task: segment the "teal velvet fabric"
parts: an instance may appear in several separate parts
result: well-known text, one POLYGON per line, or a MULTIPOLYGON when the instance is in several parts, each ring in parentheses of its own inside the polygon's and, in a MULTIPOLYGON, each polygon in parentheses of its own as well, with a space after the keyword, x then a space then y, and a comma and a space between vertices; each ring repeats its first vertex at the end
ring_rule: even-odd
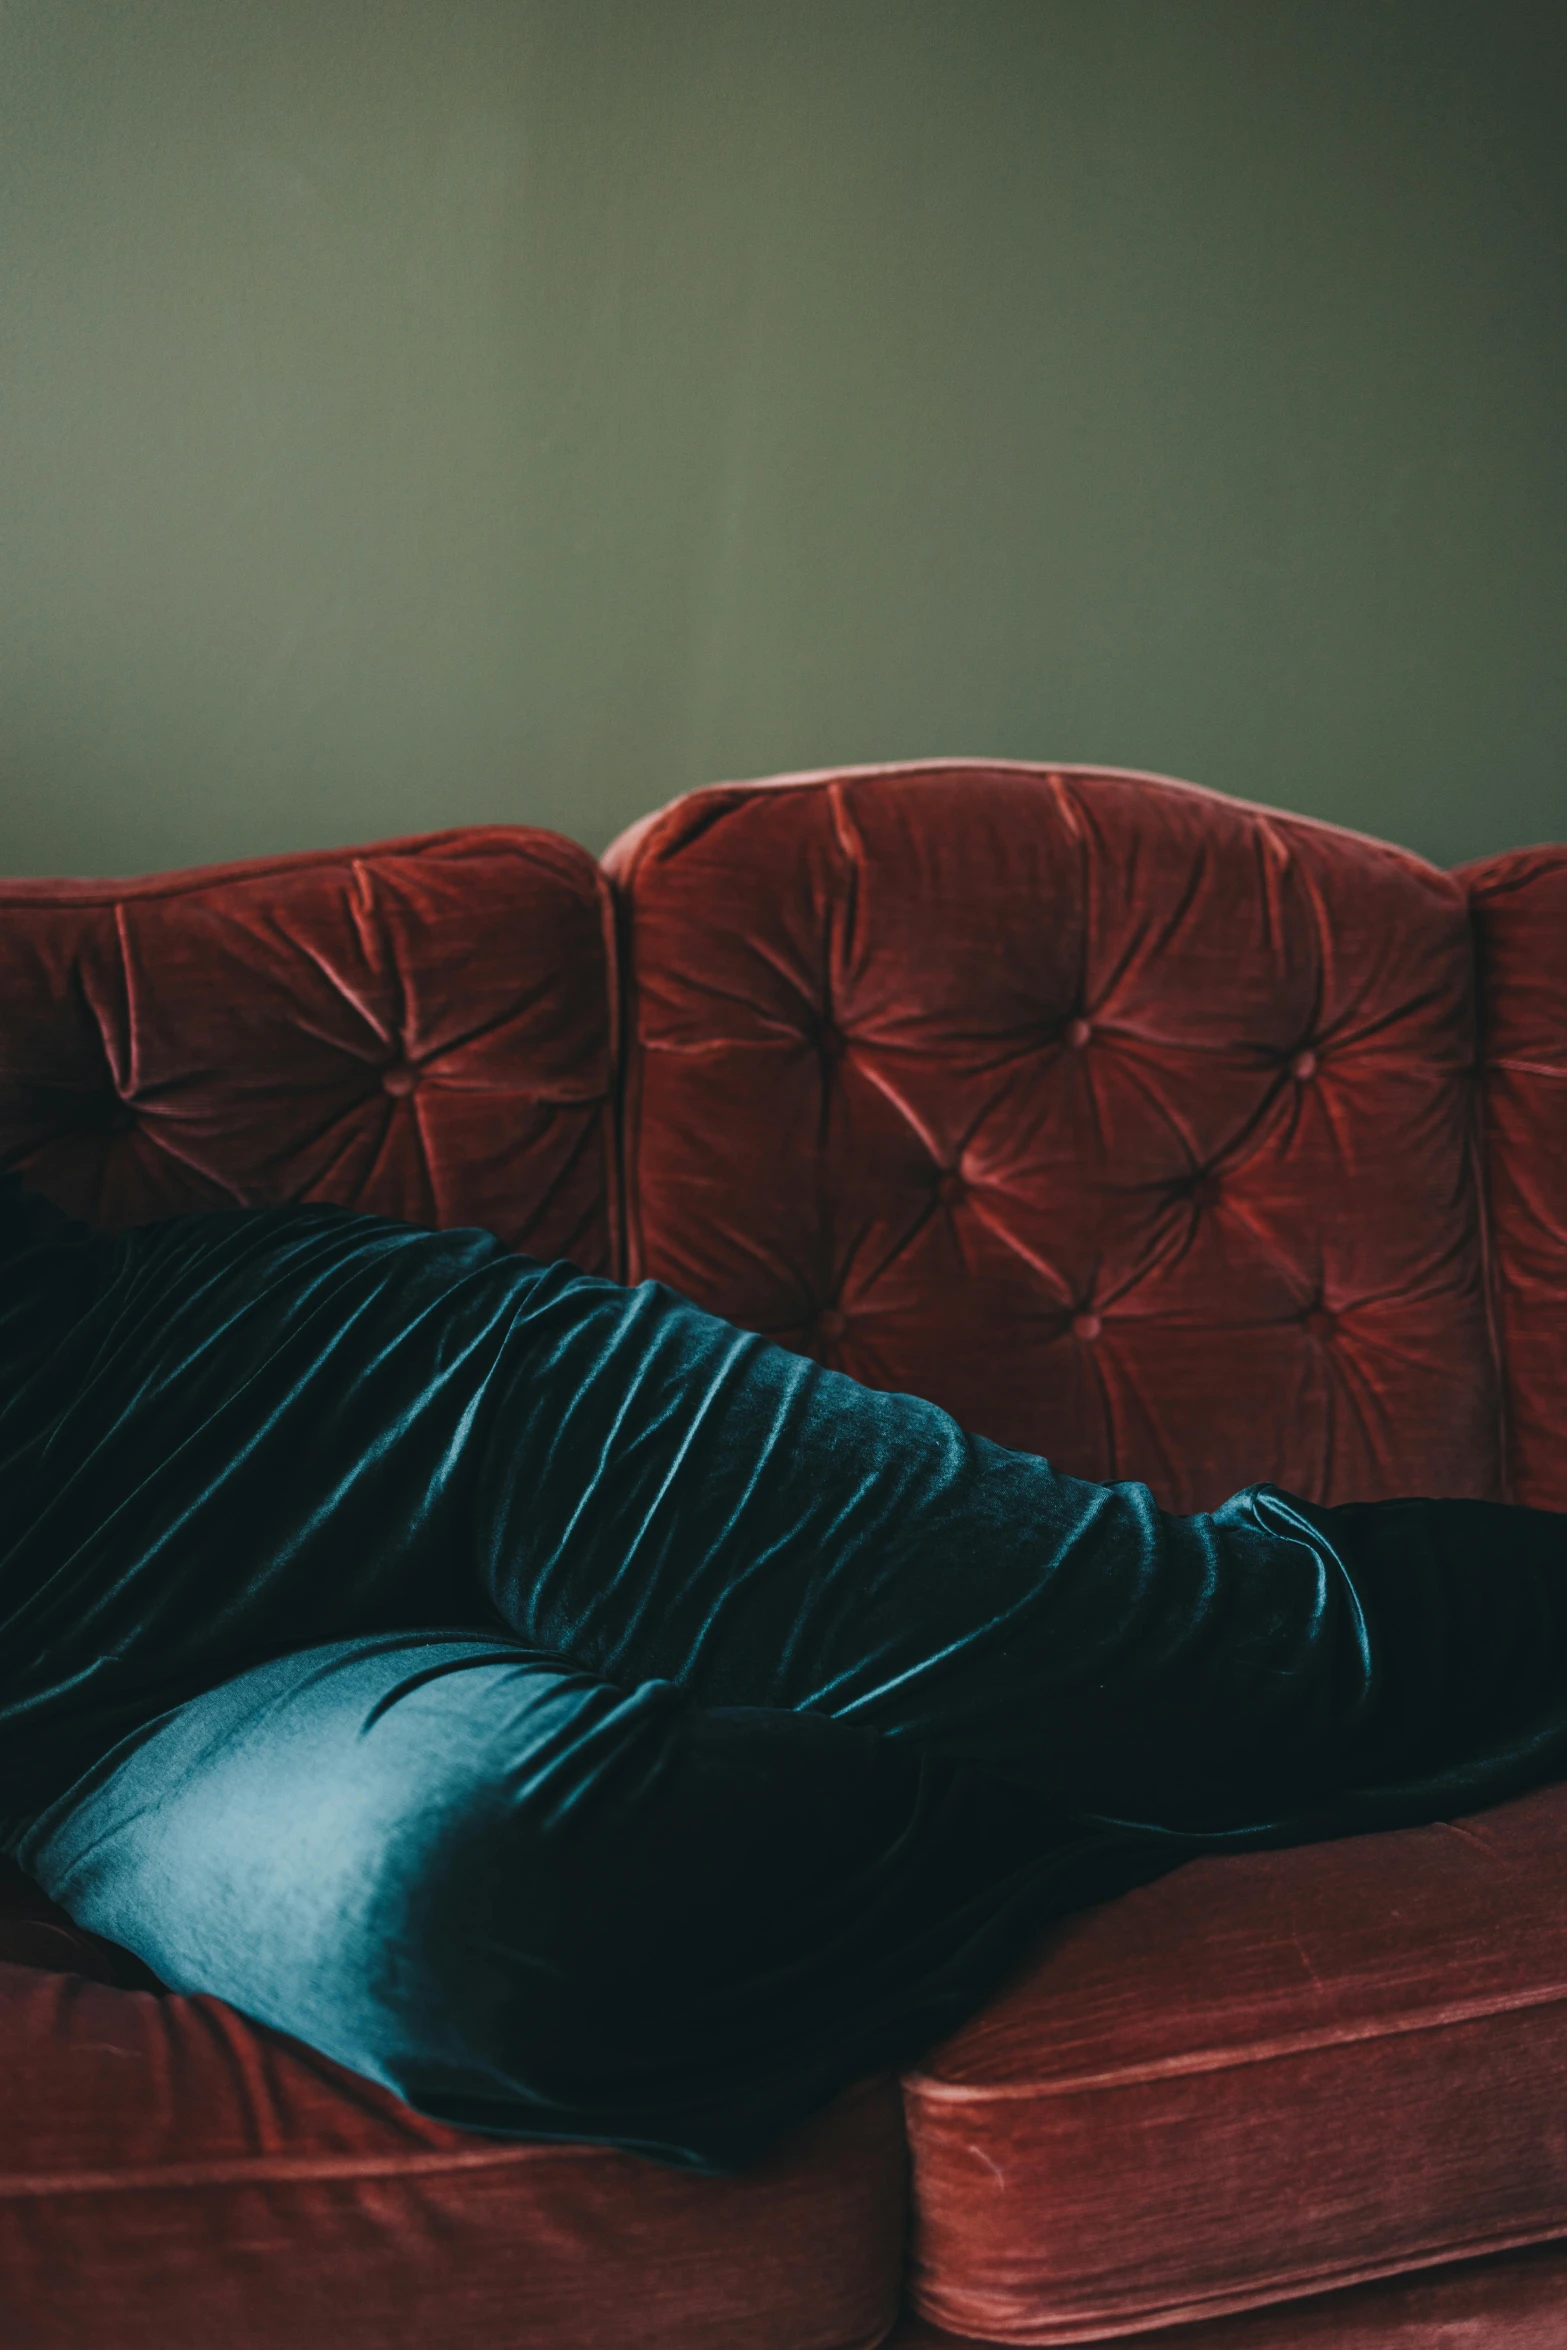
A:
POLYGON ((433 1232, 322 1207, 187 1217, 108 1236, 73 1224, 11 1186, 0 1194, 0 1795, 4 1842, 83 1923, 127 1944, 178 1987, 215 1991, 450 2119, 522 2135, 594 2137, 702 2168, 743 2162, 860 2071, 910 2058, 977 2005, 1039 1923, 1210 1851, 1451 1815, 1559 1773, 1567 1752, 1567 1545, 1561 1519, 1436 1499, 1325 1510, 1263 1486, 1189 1519, 1162 1512, 1142 1485, 1093 1486, 965 1432, 929 1403, 874 1391, 725 1324, 651 1282, 634 1289, 511 1255, 482 1231, 433 1232))
POLYGON ((25 1828, 16 1856, 77 1919, 137 1952, 171 1988, 213 1994, 390 2088, 427 2115, 500 2136, 606 2142, 671 2165, 719 2172, 743 2167, 860 2075, 909 2060, 959 2024, 1018 1955, 1032 1924, 1120 1892, 1169 1864, 1137 1839, 1073 1830, 1028 1795, 827 1716, 700 1705, 667 1680, 613 1686, 493 1635, 434 1632, 365 1634, 269 1660, 189 1701, 123 1740, 25 1828))

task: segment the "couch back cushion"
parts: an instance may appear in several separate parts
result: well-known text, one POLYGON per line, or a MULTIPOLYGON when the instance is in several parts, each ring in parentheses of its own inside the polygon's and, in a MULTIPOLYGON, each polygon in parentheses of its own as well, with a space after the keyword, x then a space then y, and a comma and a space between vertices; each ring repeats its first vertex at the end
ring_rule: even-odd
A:
POLYGON ((1254 1477, 1327 1501, 1425 1491, 1486 1495, 1499 1490, 1499 1436, 1471 1126, 1474 1043, 1471 935, 1464 889, 1404 850, 1166 780, 1099 771, 949 764, 864 770, 698 790, 632 829, 604 860, 622 895, 629 1009, 624 1137, 628 1267, 876 1385, 931 1396, 971 1428, 1095 1478, 1146 1477, 1166 1507, 1205 1507, 1254 1477))
POLYGON ((590 857, 572 843, 536 829, 491 827, 131 880, 0 883, 0 1159, 69 1211, 112 1227, 184 1210, 321 1199, 431 1225, 484 1224, 516 1247, 608 1272, 616 1256, 613 937, 608 892, 590 857))
POLYGON ((1567 1144, 1567 846, 1514 851, 1468 867, 1457 876, 1471 888, 1480 984, 1482 1115, 1492 1242, 1492 1284, 1506 1388, 1507 1464, 1512 1498, 1532 1506, 1567 1512, 1567 1144))

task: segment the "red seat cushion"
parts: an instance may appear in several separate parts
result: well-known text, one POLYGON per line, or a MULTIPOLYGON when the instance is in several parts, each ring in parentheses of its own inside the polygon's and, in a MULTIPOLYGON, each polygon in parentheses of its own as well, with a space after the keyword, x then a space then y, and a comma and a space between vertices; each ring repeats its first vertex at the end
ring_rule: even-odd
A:
POLYGON ((1483 1110, 1498 1337, 1506 1384, 1508 1466, 1513 1497, 1532 1506, 1567 1511, 1567 1050, 1567 846, 1511 852, 1466 868, 1458 875, 1471 889, 1479 960, 1483 1110))
MULTIPOLYGON (((1255 2311, 1158 2330, 1098 2337, 1097 2350, 1561 2350, 1567 2301, 1567 2243, 1557 2242, 1437 2267, 1255 2311)), ((974 2337, 961 2338, 906 2313, 883 2350, 992 2350, 974 2337)))
POLYGON ((293 2342, 356 2350, 484 2350, 524 2341, 543 2350, 591 2350, 633 2340, 640 2350, 870 2350, 890 2329, 898 2306, 905 2206, 904 2151, 896 2088, 886 2076, 858 2085, 750 2172, 730 2178, 695 2177, 609 2148, 500 2141, 426 2122, 388 2093, 210 1999, 152 1995, 0 1962, 0 2336, 17 2350, 274 2349, 293 2342))
POLYGON ((1202 1860, 1054 1932, 1008 1990, 904 2079, 916 2208, 912 2296, 919 2315, 952 2332, 1012 2343, 1062 2344, 1195 2319, 1567 2234, 1567 1787, 1554 1786, 1459 1823, 1268 1854, 1202 1860))
POLYGON ((586 851, 545 831, 491 827, 133 880, 0 883, 0 1158, 67 1210, 110 1227, 186 1210, 319 1199, 432 1225, 484 1224, 514 1246, 610 1272, 616 1256, 613 950, 608 891, 586 851))
POLYGON ((629 1268, 875 1384, 929 1396, 971 1428, 1093 1478, 1146 1477, 1166 1507, 1207 1507, 1249 1479, 1270 1478, 1318 1500, 1499 1490, 1498 1420, 1469 1129, 1474 1046, 1471 941, 1464 890, 1405 851, 1171 782, 1088 771, 943 765, 699 790, 632 831, 606 857, 628 906, 630 1027, 625 1128, 629 1268))

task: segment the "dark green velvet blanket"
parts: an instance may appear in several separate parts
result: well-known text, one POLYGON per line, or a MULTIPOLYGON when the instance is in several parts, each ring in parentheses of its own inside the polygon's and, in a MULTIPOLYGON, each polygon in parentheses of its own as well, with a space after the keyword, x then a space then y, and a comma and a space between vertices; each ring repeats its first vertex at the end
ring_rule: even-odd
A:
POLYGON ((483 1231, 432 1232, 324 1207, 190 1216, 111 1235, 78 1226, 0 1177, 0 1821, 4 1841, 83 1922, 136 1948, 171 1984, 215 1991, 455 2121, 527 2135, 603 2137, 670 2161, 729 2167, 863 2070, 909 2058, 978 2004, 1037 1925, 1206 1851, 1340 1834, 1470 1811, 1567 1768, 1567 1520, 1438 1498, 1324 1509, 1257 1485, 1205 1516, 1171 1517, 1142 1485, 1093 1486, 965 1432, 929 1403, 870 1390, 709 1316, 653 1283, 635 1289, 510 1255, 483 1231))

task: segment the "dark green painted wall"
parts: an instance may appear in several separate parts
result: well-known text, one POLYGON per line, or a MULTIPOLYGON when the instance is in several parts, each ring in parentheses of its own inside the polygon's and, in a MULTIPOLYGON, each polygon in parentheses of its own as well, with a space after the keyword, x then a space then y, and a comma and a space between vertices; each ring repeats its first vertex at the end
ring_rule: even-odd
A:
POLYGON ((4 0, 0 0, 0 866, 15 872, 123 872, 498 817, 548 823, 597 846, 635 813, 700 780, 829 762, 965 752, 1155 767, 1400 838, 1442 861, 1567 832, 1567 9, 1505 0, 4 0))

